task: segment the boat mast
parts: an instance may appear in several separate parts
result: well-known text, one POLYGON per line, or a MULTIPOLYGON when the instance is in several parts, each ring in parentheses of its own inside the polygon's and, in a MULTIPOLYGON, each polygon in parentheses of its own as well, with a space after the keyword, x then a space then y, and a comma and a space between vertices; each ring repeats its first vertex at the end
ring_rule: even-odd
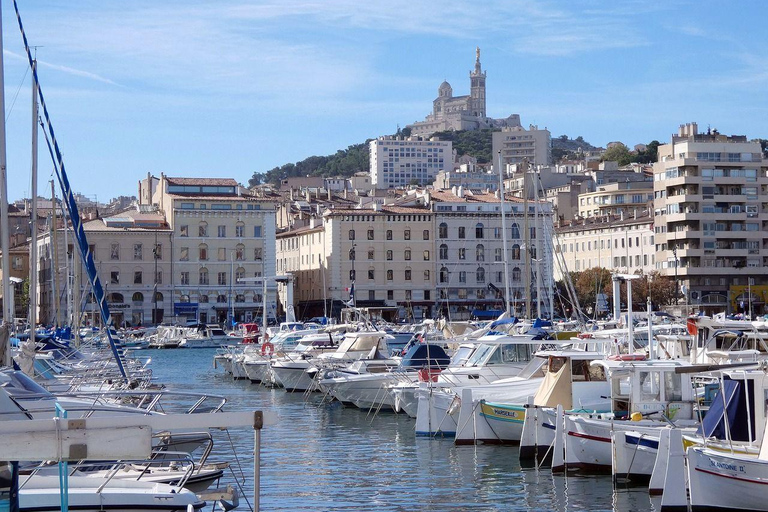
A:
MULTIPOLYGON (((37 191, 38 171, 37 167, 38 163, 38 137, 37 120, 38 116, 37 103, 37 85, 36 81, 32 80, 32 152, 31 181, 31 218, 30 222, 31 230, 30 255, 30 274, 29 287, 30 303, 28 315, 28 320, 30 327, 30 341, 35 344, 35 328, 37 324, 38 294, 37 296, 38 273, 37 238, 37 191)), ((32 65, 34 70, 36 67, 36 60, 34 60, 32 65)))
POLYGON ((58 295, 57 279, 59 270, 58 259, 58 246, 56 233, 57 229, 56 200, 54 181, 50 180, 51 188, 52 220, 50 228, 50 232, 52 253, 51 264, 52 296, 51 300, 52 304, 52 318, 54 326, 59 326, 59 307, 60 303, 58 295))
POLYGON ((499 175, 499 183, 500 201, 501 215, 502 235, 503 251, 504 257, 502 262, 504 267, 505 299, 505 309, 508 317, 511 317, 510 294, 508 267, 508 246, 506 222, 505 207, 505 192, 503 180, 503 170, 502 165, 501 150, 498 151, 499 175))
POLYGON ((529 187, 528 183, 529 179, 528 174, 528 162, 526 157, 522 162, 523 179, 524 219, 524 228, 525 260, 524 280, 525 296, 525 319, 531 319, 531 260, 530 256, 531 252, 531 242, 530 238, 528 202, 529 187))
POLYGON ((537 165, 536 172, 533 177, 534 182, 533 186, 534 190, 534 219, 535 239, 537 251, 535 260, 536 266, 536 292, 537 314, 537 318, 543 318, 542 311, 541 289, 542 281, 541 271, 542 253, 542 244, 540 219, 539 210, 540 206, 538 192, 538 184, 540 179, 539 174, 540 170, 537 165))
MULTIPOLYGON (((13 316, 11 295, 12 291, 9 272, 10 268, 10 234, 7 187, 6 129, 4 119, 0 123, 0 248, 1 254, 0 263, 2 270, 3 314, 3 321, 11 323, 13 316)), ((0 110, 5 116, 4 85, 4 68, 2 44, 2 28, 0 25, 0 110)), ((10 347, 6 347, 6 360, 0 363, 10 362, 10 347)))

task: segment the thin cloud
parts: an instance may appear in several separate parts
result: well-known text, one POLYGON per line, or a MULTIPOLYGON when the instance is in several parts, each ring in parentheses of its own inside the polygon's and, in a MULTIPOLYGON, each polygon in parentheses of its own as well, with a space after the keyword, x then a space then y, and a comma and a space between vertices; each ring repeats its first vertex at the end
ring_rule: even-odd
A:
MULTIPOLYGON (((111 85, 119 86, 121 85, 112 80, 91 72, 86 71, 66 66, 54 64, 38 59, 37 61, 38 66, 56 70, 70 75, 77 76, 103 83, 111 85)), ((26 55, 21 55, 5 49, 3 51, 3 55, 7 56, 19 61, 28 62, 28 59, 26 55)))

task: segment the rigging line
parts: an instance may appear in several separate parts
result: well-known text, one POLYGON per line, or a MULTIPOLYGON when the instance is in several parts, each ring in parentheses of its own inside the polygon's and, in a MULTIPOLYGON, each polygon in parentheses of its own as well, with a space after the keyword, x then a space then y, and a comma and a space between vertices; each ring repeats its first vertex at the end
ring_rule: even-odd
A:
POLYGON ((14 106, 19 94, 21 89, 25 82, 26 78, 30 68, 25 68, 25 73, 17 90, 9 107, 5 117, 6 124, 13 110, 14 106))
POLYGON ((125 369, 123 346, 119 339, 113 338, 111 333, 112 319, 104 292, 86 236, 75 199, 64 167, 63 156, 58 145, 37 72, 37 68, 34 64, 29 44, 23 26, 17 0, 13 0, 14 7, 18 24, 34 80, 37 86, 37 92, 43 112, 47 130, 50 135, 50 140, 46 137, 51 155, 55 152, 54 162, 56 166, 58 178, 62 191, 63 199, 72 220, 75 237, 92 286, 94 290, 101 314, 102 320, 106 327, 106 334, 119 371, 124 380, 128 383, 130 379, 125 369))

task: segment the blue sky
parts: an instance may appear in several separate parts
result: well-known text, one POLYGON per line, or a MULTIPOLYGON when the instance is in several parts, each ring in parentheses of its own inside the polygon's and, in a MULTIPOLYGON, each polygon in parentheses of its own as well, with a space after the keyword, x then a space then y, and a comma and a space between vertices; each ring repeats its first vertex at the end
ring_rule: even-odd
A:
MULTIPOLYGON (((598 146, 617 139, 630 145, 657 139, 665 143, 680 123, 695 121, 726 133, 768 138, 766 89, 768 73, 764 24, 767 2, 664 1, 559 1, 537 0, 432 1, 288 0, 250 1, 62 1, 38 0, 20 4, 30 45, 38 45, 39 76, 74 189, 103 201, 119 195, 136 195, 137 182, 149 172, 180 176, 222 176, 246 183, 252 173, 317 154, 328 154, 371 137, 387 134, 428 114, 440 83, 447 78, 457 95, 468 93, 475 46, 480 46, 487 78, 487 110, 495 118, 519 112, 523 124, 549 128, 553 136, 580 136, 598 146)), ((30 79, 11 2, 2 0, 10 199, 28 195, 30 160, 30 79)), ((51 164, 40 151, 40 188, 51 178, 51 164)))

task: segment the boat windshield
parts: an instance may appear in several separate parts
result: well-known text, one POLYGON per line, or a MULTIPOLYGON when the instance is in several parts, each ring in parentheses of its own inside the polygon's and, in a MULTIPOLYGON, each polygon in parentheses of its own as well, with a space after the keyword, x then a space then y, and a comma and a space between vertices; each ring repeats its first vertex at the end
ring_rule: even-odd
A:
POLYGON ((0 374, 0 387, 6 388, 11 395, 16 396, 36 395, 41 396, 51 396, 51 393, 37 383, 25 374, 19 371, 13 371, 0 374))

